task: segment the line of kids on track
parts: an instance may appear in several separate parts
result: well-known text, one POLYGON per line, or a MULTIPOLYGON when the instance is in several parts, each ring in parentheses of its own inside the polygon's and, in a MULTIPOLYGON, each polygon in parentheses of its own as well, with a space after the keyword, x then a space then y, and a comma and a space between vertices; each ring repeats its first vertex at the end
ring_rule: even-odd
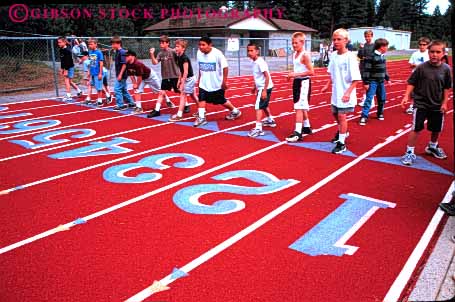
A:
MULTIPOLYGON (((225 93, 227 89, 228 63, 223 53, 212 45, 212 40, 208 37, 200 37, 197 55, 198 77, 194 74, 191 61, 185 53, 187 41, 180 39, 175 40, 175 49, 170 48, 170 39, 164 35, 159 40, 160 50, 156 56, 154 47, 149 50, 152 64, 161 64, 161 82, 154 71, 137 59, 135 51, 123 49, 121 38, 116 36, 111 39, 112 48, 116 51, 114 59, 116 75, 114 90, 116 102, 115 110, 132 108, 137 112, 142 112, 141 96, 147 84, 158 96, 155 108, 146 116, 151 117, 159 116, 162 102, 164 98, 168 107, 175 107, 165 92, 172 91, 181 94, 177 113, 171 116, 169 121, 179 121, 183 119, 183 113, 189 113, 188 95, 196 102, 198 109, 194 114, 196 127, 206 124, 206 103, 220 105, 231 111, 225 118, 233 121, 241 116, 242 112, 226 99, 225 93), (128 91, 126 81, 129 75, 133 84, 134 100, 128 91), (197 84, 199 93, 194 92, 197 84)), ((378 120, 384 120, 385 89, 383 81, 388 80, 384 55, 388 47, 388 40, 378 38, 373 45, 367 45, 370 39, 362 47, 361 74, 357 57, 347 49, 349 34, 344 28, 333 31, 332 40, 334 48, 327 70, 331 78, 321 90, 322 94, 332 87, 331 104, 332 113, 338 124, 338 130, 331 141, 335 144, 332 153, 339 154, 347 151, 346 140, 349 135, 347 117, 357 105, 356 86, 358 82, 363 81, 366 93, 360 124, 365 126, 373 96, 377 96, 378 107, 377 116, 378 120)), ((411 165, 416 161, 414 150, 418 135, 424 127, 424 121, 428 121, 428 130, 432 132, 431 139, 424 152, 441 159, 448 158, 438 143, 439 134, 442 130, 443 116, 447 109, 449 88, 451 88, 451 76, 449 66, 441 62, 446 45, 441 41, 434 41, 429 46, 430 59, 416 68, 409 79, 402 105, 404 107, 412 95, 414 100, 413 127, 409 137, 406 153, 402 158, 402 164, 411 165)), ((293 71, 288 73, 287 78, 292 81, 293 101, 296 114, 294 131, 285 139, 289 142, 301 142, 303 134, 312 134, 309 116, 309 100, 311 92, 311 77, 314 73, 310 55, 304 51, 305 33, 296 32, 292 35, 293 59, 293 71)), ((255 96, 256 125, 247 135, 253 137, 264 135, 263 127, 277 127, 269 106, 273 85, 267 64, 259 55, 259 47, 253 43, 247 45, 247 55, 252 61, 252 71, 255 84, 252 91, 255 96)), ((108 105, 111 101, 109 87, 102 84, 107 75, 103 64, 104 58, 102 52, 97 49, 97 40, 91 37, 88 41, 89 53, 82 53, 85 78, 90 91, 85 103, 91 103, 90 96, 91 86, 97 90, 97 106, 103 106, 102 94, 104 89, 108 105)), ((66 100, 71 99, 70 86, 74 87, 80 97, 81 91, 72 81, 74 67, 69 62, 65 39, 62 37, 57 41, 61 51, 62 73, 65 77, 67 92, 66 100)))

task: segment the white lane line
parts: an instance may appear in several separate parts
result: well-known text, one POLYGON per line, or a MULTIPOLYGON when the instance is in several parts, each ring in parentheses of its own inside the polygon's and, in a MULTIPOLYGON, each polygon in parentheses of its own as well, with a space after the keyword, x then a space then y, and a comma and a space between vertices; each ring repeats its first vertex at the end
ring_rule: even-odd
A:
MULTIPOLYGON (((361 161, 402 136, 411 130, 410 129, 405 132, 396 135, 393 140, 388 140, 376 145, 375 146, 352 161, 338 169, 314 185, 304 191, 258 220, 249 226, 234 235, 185 265, 179 269, 187 274, 192 270, 203 264, 218 254, 222 252, 259 228, 276 217, 301 201, 306 197, 313 193, 356 165, 361 161)), ((149 289, 150 287, 143 290, 126 300, 126 302, 140 302, 147 298, 153 294, 149 289)), ((175 281, 171 273, 159 281, 162 285, 166 286, 175 281)))
MULTIPOLYGON (((407 284, 427 247, 432 238, 444 215, 444 212, 438 208, 434 214, 430 222, 421 238, 408 259, 387 293, 383 301, 386 302, 397 302, 400 297, 402 292, 407 284)), ((449 202, 452 197, 452 193, 454 190, 454 182, 452 182, 445 196, 441 202, 445 203, 449 202)))

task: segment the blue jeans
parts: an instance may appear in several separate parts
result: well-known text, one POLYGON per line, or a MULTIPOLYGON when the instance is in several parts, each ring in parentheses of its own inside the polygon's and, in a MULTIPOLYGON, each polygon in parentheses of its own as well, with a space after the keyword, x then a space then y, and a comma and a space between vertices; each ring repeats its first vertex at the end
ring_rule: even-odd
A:
POLYGON ((377 82, 373 81, 369 83, 369 88, 367 92, 366 97, 362 111, 362 117, 363 117, 367 118, 369 113, 372 101, 374 97, 375 94, 377 98, 378 107, 377 110, 377 115, 379 115, 383 114, 383 112, 386 96, 384 82, 377 82))
POLYGON ((121 79, 123 80, 119 81, 116 79, 114 87, 114 90, 116 99, 116 103, 119 107, 125 105, 123 101, 125 97, 125 101, 129 104, 134 104, 134 101, 127 89, 127 86, 126 79, 121 79))

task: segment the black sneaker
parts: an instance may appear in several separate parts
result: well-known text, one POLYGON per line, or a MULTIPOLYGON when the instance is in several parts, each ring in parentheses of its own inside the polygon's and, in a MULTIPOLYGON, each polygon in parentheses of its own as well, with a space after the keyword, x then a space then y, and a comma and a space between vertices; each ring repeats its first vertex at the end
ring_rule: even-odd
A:
POLYGON ((333 143, 337 143, 339 140, 339 131, 337 131, 334 137, 334 138, 331 139, 332 144, 333 143))
POLYGON ((156 117, 160 116, 160 111, 152 110, 151 112, 147 114, 147 117, 150 118, 156 117))
POLYGON ((183 113, 189 113, 190 111, 190 107, 191 106, 188 105, 184 106, 184 110, 183 113))
POLYGON ((112 108, 113 110, 117 111, 124 110, 128 108, 127 105, 124 105, 120 106, 116 106, 112 108))
POLYGON ((432 155, 437 158, 440 159, 446 159, 447 157, 447 156, 442 148, 438 147, 440 146, 438 145, 434 148, 433 148, 428 145, 425 149, 425 152, 428 154, 432 155))
POLYGON ((293 132, 293 133, 286 138, 286 141, 291 142, 296 142, 302 140, 302 134, 296 131, 293 132))
POLYGON ((302 133, 305 134, 311 134, 313 133, 311 128, 309 127, 303 127, 302 129, 302 133))
POLYGON ((445 203, 440 203, 439 206, 444 212, 450 216, 455 216, 455 204, 445 203))
POLYGON ((106 97, 106 104, 108 104, 112 103, 112 96, 110 95, 106 97))
POLYGON ((102 107, 103 106, 103 102, 101 101, 97 101, 97 105, 98 107, 102 107))
POLYGON ((82 95, 82 91, 78 92, 77 93, 77 97, 81 97, 82 95))
POLYGON ((336 144, 336 146, 332 149, 332 153, 337 154, 339 154, 346 151, 347 150, 346 145, 338 141, 336 144))
POLYGON ((367 121, 367 118, 365 117, 361 117, 360 122, 359 120, 359 125, 363 126, 366 125, 367 121))
POLYGON ((137 107, 135 103, 130 103, 129 105, 128 103, 128 108, 136 108, 137 107))
POLYGON ((377 119, 383 121, 384 119, 384 115, 382 114, 378 114, 377 119))

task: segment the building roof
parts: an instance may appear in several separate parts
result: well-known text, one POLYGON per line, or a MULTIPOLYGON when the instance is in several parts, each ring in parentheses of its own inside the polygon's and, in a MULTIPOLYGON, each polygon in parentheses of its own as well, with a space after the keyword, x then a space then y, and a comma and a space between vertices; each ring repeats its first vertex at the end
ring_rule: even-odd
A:
MULTIPOLYGON (((145 28, 144 31, 166 31, 170 30, 175 31, 195 29, 226 29, 239 22, 248 18, 253 18, 248 16, 236 19, 228 18, 207 18, 202 15, 199 19, 196 15, 191 18, 181 18, 173 19, 169 18, 145 28)), ((269 19, 261 16, 255 17, 275 27, 279 30, 290 31, 317 32, 317 30, 289 20, 273 18, 269 19)))

